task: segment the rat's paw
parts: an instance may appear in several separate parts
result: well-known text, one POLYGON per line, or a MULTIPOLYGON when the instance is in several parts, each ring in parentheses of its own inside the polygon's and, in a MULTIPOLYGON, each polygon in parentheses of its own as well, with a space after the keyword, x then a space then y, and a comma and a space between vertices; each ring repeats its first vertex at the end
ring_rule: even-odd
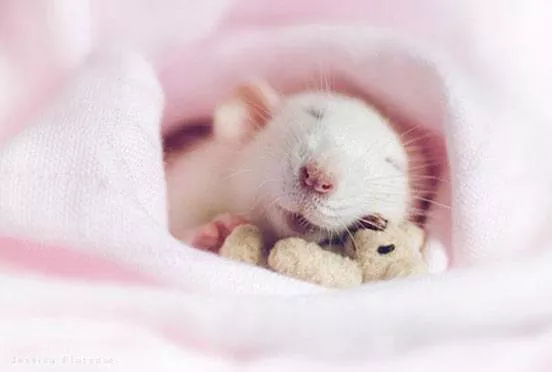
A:
POLYGON ((202 226, 196 231, 195 231, 191 240, 191 245, 198 248, 215 252, 218 252, 224 243, 227 237, 240 225, 247 223, 246 220, 238 216, 227 213, 217 216, 208 223, 202 226))

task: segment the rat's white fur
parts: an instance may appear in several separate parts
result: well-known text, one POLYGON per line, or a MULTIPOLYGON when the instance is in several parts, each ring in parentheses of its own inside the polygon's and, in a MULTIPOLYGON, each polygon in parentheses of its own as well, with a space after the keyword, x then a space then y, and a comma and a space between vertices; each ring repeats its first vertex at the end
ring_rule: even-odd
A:
POLYGON ((390 219, 402 219, 407 217, 411 193, 408 172, 408 157, 399 136, 385 119, 376 110, 359 100, 334 93, 320 92, 306 92, 285 98, 271 113, 271 118, 267 123, 236 157, 234 175, 230 178, 231 208, 234 212, 244 214, 255 223, 259 224, 265 233, 273 238, 299 235, 285 223, 289 213, 299 213, 311 223, 321 228, 302 237, 317 240, 328 238, 328 232, 342 232, 365 215, 378 213, 390 219), (336 178, 335 190, 327 197, 317 197, 304 191, 299 184, 300 166, 313 159, 336 178))
POLYGON ((260 227, 268 241, 288 236, 297 236, 316 241, 334 237, 367 215, 380 214, 388 219, 398 220, 407 218, 413 201, 413 185, 409 176, 409 160, 411 156, 404 147, 398 134, 386 119, 375 109, 360 100, 339 94, 326 92, 307 92, 284 97, 267 112, 269 119, 247 141, 239 143, 228 139, 216 139, 195 151, 176 157, 168 163, 166 168, 171 231, 178 239, 189 240, 190 229, 206 223, 218 213, 228 212, 241 215, 260 227), (299 169, 310 160, 314 160, 335 178, 335 188, 328 197, 319 197, 302 189, 299 183, 299 169), (299 214, 315 228, 299 233, 288 224, 291 214, 299 214))
POLYGON ((165 169, 165 177, 167 188, 167 197, 168 217, 171 233, 178 239, 188 242, 193 236, 196 227, 206 223, 215 216, 228 210, 227 201, 232 197, 226 186, 230 177, 229 170, 235 166, 235 157, 240 148, 239 144, 228 141, 211 140, 201 144, 196 148, 170 157, 166 160, 165 169))

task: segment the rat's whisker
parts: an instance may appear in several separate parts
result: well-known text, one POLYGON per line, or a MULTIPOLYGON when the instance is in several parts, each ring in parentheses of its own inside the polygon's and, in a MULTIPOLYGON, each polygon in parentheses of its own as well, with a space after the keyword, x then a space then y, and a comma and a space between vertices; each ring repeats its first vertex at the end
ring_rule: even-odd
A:
POLYGON ((350 227, 344 226, 345 228, 345 230, 349 236, 350 240, 351 238, 351 243, 352 243, 355 249, 356 250, 357 250, 356 243, 353 234, 349 228, 350 227))
MULTIPOLYGON (((395 138, 390 138, 390 139, 384 142, 374 142, 374 146, 370 146, 370 153, 372 154, 380 152, 386 148, 395 141, 395 138)), ((401 135, 398 136, 400 137, 402 141, 402 138, 405 133, 409 133, 415 130, 417 128, 415 127, 414 127, 409 130, 408 130, 401 135)), ((403 143, 403 147, 408 151, 407 145, 403 143)), ((389 120, 388 118, 384 118, 384 120, 389 120)))
MULTIPOLYGON (((269 197, 270 197, 266 191, 262 192, 258 192, 261 188, 263 186, 271 180, 265 178, 256 188, 254 192, 253 190, 252 196, 253 194, 253 199, 251 207, 249 208, 249 212, 253 211, 259 207, 264 207, 265 203, 264 202, 268 196, 269 197)), ((261 208, 264 209, 266 208, 261 208)))
POLYGON ((250 173, 254 170, 250 169, 242 169, 230 173, 226 175, 225 179, 230 179, 239 175, 247 173, 250 173))
POLYGON ((426 202, 431 204, 432 205, 437 206, 442 208, 451 210, 452 208, 453 207, 436 201, 431 199, 426 198, 417 196, 413 196, 413 199, 426 202))
POLYGON ((324 58, 318 60, 318 79, 319 86, 317 90, 322 93, 330 93, 332 90, 332 88, 328 78, 330 74, 329 72, 329 68, 323 64, 325 60, 324 58))
POLYGON ((361 218, 358 220, 359 228, 364 228, 368 227, 365 225, 367 225, 375 229, 379 229, 380 227, 372 221, 362 218, 361 218))
MULTIPOLYGON (((412 174, 409 178, 412 180, 436 180, 444 183, 448 183, 451 181, 437 176, 422 175, 412 174)), ((404 175, 400 174, 402 175, 389 175, 370 178, 363 179, 364 182, 370 182, 380 180, 385 180, 400 179, 404 178, 404 175)))
POLYGON ((425 163, 421 163, 422 165, 419 165, 420 163, 416 164, 417 163, 410 163, 409 166, 409 172, 420 170, 427 170, 430 168, 437 166, 441 166, 444 164, 441 162, 427 162, 425 163), (412 167, 412 165, 417 165, 414 167, 412 167))
MULTIPOLYGON (((416 196, 412 196, 413 199, 416 200, 422 201, 430 204, 436 206, 446 209, 450 210, 452 207, 448 205, 434 201, 434 200, 426 198, 416 196)), ((376 200, 381 203, 393 203, 394 201, 388 199, 376 198, 374 195, 372 199, 376 200)))
POLYGON ((276 204, 280 202, 283 197, 281 196, 279 196, 275 198, 274 199, 271 203, 270 202, 267 208, 271 208, 276 204))
MULTIPOLYGON (((254 196, 255 204, 262 204, 262 203, 265 199, 266 195, 267 197, 268 190, 264 190, 264 194, 263 192, 259 192, 259 190, 268 184, 273 182, 277 182, 279 180, 276 178, 267 178, 265 177, 255 188, 251 194, 252 195, 254 196)), ((253 209, 256 208, 257 205, 255 205, 253 209)))
POLYGON ((437 195, 435 194, 437 193, 431 191, 427 192, 415 192, 417 191, 406 193, 402 192, 382 191, 374 191, 370 196, 370 197, 374 197, 378 196, 383 198, 392 196, 409 197, 417 197, 415 198, 422 197, 429 197, 437 195))
POLYGON ((301 122, 299 119, 293 118, 293 124, 295 125, 288 127, 289 133, 290 133, 294 136, 295 142, 296 143, 302 143, 304 140, 301 138, 304 137, 307 132, 307 130, 302 124, 301 126, 301 122))
POLYGON ((425 139, 434 138, 435 135, 434 134, 430 132, 427 132, 417 137, 409 139, 407 141, 403 143, 403 148, 404 146, 407 150, 409 147, 409 146, 419 142, 425 139))
POLYGON ((324 228, 324 233, 329 241, 329 246, 330 250, 332 249, 333 239, 333 231, 331 229, 325 228, 324 228))
POLYGON ((411 125, 413 126, 409 129, 403 132, 399 133, 399 137, 402 139, 413 132, 417 130, 420 130, 420 126, 418 125, 411 125))
POLYGON ((426 194, 431 193, 436 194, 439 190, 436 188, 432 188, 412 187, 409 191, 405 190, 393 191, 395 185, 397 184, 393 182, 370 182, 370 186, 375 189, 370 192, 373 194, 399 195, 406 195, 411 193, 418 194, 426 194))

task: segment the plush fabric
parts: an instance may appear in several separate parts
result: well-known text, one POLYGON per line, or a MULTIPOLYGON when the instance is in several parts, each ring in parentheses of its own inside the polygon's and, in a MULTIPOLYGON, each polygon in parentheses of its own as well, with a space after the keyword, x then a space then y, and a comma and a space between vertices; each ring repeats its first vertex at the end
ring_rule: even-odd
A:
POLYGON ((552 27, 552 10, 546 1, 461 2, 424 0, 408 1, 309 1, 276 3, 265 1, 159 1, 7 0, 0 4, 0 223, 0 328, 0 354, 7 367, 33 371, 37 364, 55 363, 59 371, 81 367, 101 371, 108 364, 116 370, 144 369, 245 370, 386 370, 464 370, 539 371, 550 365, 549 348, 552 338, 552 238, 548 226, 552 214, 550 148, 552 111, 545 98, 550 96, 552 54, 545 46, 552 27), (333 292, 191 249, 168 234, 160 134, 188 120, 208 115, 214 105, 233 85, 253 76, 265 76, 283 91, 315 82, 324 71, 372 96, 397 115, 440 132, 446 141, 450 167, 437 201, 452 208, 436 207, 429 224, 431 261, 436 271, 447 268, 447 272, 422 278, 369 285, 351 291, 333 292))

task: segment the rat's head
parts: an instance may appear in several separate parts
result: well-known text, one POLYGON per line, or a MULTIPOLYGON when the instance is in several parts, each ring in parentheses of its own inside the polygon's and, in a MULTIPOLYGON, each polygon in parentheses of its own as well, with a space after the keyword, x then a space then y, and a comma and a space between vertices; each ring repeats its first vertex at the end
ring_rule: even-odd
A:
POLYGON ((301 236, 305 238, 320 241, 340 234, 365 220, 370 224, 372 220, 370 216, 381 215, 391 219, 400 219, 406 216, 410 194, 406 152, 398 136, 386 120, 375 110, 359 100, 335 93, 323 92, 307 92, 285 97, 280 96, 268 86, 256 84, 241 92, 248 92, 241 111, 249 113, 245 120, 250 124, 244 133, 250 133, 238 160, 234 174, 234 188, 238 196, 237 201, 250 209, 250 217, 276 238, 288 236, 301 236))

